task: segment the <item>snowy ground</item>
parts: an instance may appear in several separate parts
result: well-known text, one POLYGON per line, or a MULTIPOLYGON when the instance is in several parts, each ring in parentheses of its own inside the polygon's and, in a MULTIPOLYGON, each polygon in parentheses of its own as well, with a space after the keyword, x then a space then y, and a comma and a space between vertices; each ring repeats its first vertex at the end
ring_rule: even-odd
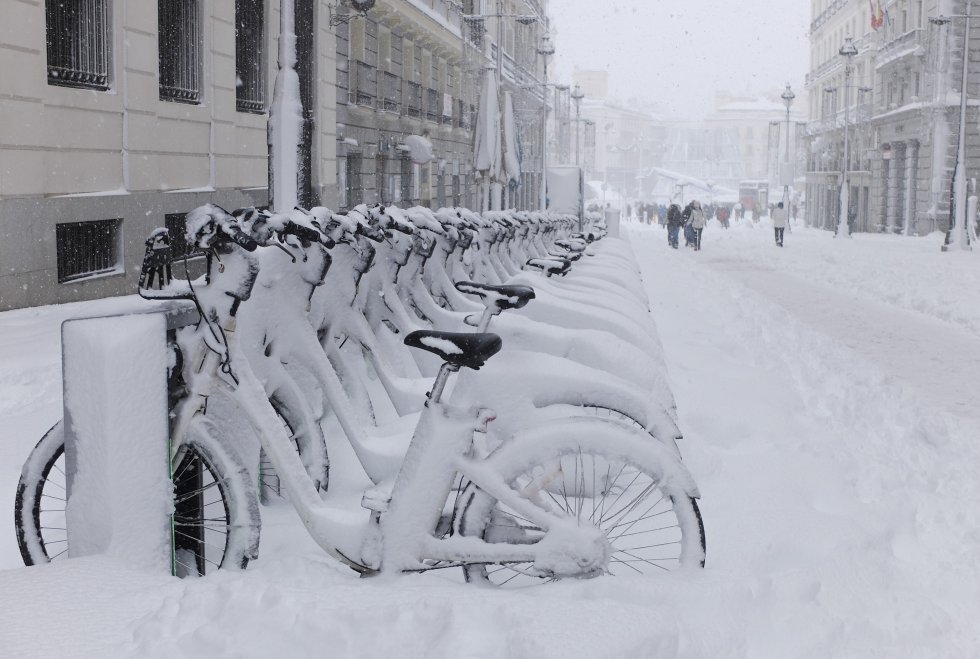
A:
MULTIPOLYGON (((980 657, 980 411, 980 254, 940 254, 938 237, 857 236, 842 242, 825 232, 796 229, 778 249, 768 227, 707 228, 702 252, 668 250, 663 229, 628 224, 658 324, 686 437, 681 449, 701 488, 708 543, 708 567, 702 572, 564 583, 509 593, 480 590, 437 576, 358 580, 323 556, 294 529, 287 508, 272 511, 273 539, 244 574, 220 574, 197 583, 119 569, 100 559, 80 559, 40 568, 21 568, 8 512, 0 525, 0 645, 5 656, 160 657, 536 657, 980 657)), ((10 511, 20 466, 35 441, 60 414, 59 320, 77 311, 77 305, 0 313, 0 511, 10 511)))

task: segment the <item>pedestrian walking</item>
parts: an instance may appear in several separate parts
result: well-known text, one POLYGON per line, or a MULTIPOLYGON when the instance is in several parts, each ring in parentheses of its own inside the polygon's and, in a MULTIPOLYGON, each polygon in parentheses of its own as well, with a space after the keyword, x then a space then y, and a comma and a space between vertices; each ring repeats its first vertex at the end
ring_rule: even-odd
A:
POLYGON ((700 251, 701 247, 701 239, 704 228, 706 224, 706 218, 701 206, 700 201, 692 201, 691 210, 688 219, 688 225, 692 228, 693 234, 693 240, 691 241, 695 251, 700 251))
POLYGON ((723 228, 729 228, 730 209, 726 206, 721 206, 717 212, 717 216, 719 221, 723 228))
POLYGON ((779 202, 776 207, 771 211, 770 215, 773 222, 775 237, 776 246, 782 247, 785 228, 786 227, 788 214, 784 207, 783 202, 779 202))
POLYGON ((679 240, 679 231, 684 222, 680 208, 677 204, 671 204, 666 212, 666 220, 668 236, 668 243, 670 247, 677 249, 679 240))

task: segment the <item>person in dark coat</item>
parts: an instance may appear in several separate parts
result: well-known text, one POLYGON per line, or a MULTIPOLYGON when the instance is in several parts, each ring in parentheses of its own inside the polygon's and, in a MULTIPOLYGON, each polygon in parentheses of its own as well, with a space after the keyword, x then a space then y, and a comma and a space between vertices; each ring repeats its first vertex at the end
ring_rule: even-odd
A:
POLYGON ((686 205, 682 212, 682 218, 684 225, 685 246, 689 247, 693 245, 695 241, 695 233, 690 221, 691 215, 694 209, 694 202, 692 201, 686 205))
POLYGON ((679 240, 679 231, 684 222, 680 208, 677 204, 671 204, 668 208, 666 214, 666 221, 668 233, 668 240, 669 246, 677 249, 679 240))

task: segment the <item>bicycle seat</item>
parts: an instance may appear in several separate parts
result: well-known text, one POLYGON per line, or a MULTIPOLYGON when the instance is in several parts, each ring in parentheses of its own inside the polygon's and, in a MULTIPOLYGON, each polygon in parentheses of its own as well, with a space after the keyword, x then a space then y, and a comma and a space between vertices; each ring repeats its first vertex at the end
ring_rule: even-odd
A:
POLYGON ((555 244, 571 252, 581 252, 586 249, 586 245, 584 242, 577 240, 564 240, 560 239, 554 241, 555 244))
POLYGON ((498 310, 517 309, 521 308, 536 296, 532 287, 517 285, 497 285, 481 284, 467 281, 455 282, 455 288, 462 293, 479 297, 486 306, 495 305, 498 310))
POLYGON ((567 260, 555 258, 532 258, 527 261, 526 265, 540 270, 549 276, 556 274, 563 276, 569 272, 571 266, 571 262, 567 260))
POLYGON ((435 354, 448 363, 458 367, 465 367, 477 370, 492 356, 502 348, 502 341, 498 335, 490 333, 462 333, 425 330, 416 330, 407 335, 404 340, 404 344, 410 347, 419 348, 435 354))

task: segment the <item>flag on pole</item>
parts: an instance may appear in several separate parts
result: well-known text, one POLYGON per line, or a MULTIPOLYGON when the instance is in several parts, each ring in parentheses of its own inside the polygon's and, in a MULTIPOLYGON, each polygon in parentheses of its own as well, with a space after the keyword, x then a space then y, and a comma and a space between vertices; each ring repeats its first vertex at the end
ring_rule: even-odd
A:
POLYGON ((877 0, 877 9, 874 4, 874 0, 869 0, 869 3, 871 11, 871 26, 873 30, 878 31, 884 24, 884 19, 885 13, 882 7, 881 0, 877 0))

